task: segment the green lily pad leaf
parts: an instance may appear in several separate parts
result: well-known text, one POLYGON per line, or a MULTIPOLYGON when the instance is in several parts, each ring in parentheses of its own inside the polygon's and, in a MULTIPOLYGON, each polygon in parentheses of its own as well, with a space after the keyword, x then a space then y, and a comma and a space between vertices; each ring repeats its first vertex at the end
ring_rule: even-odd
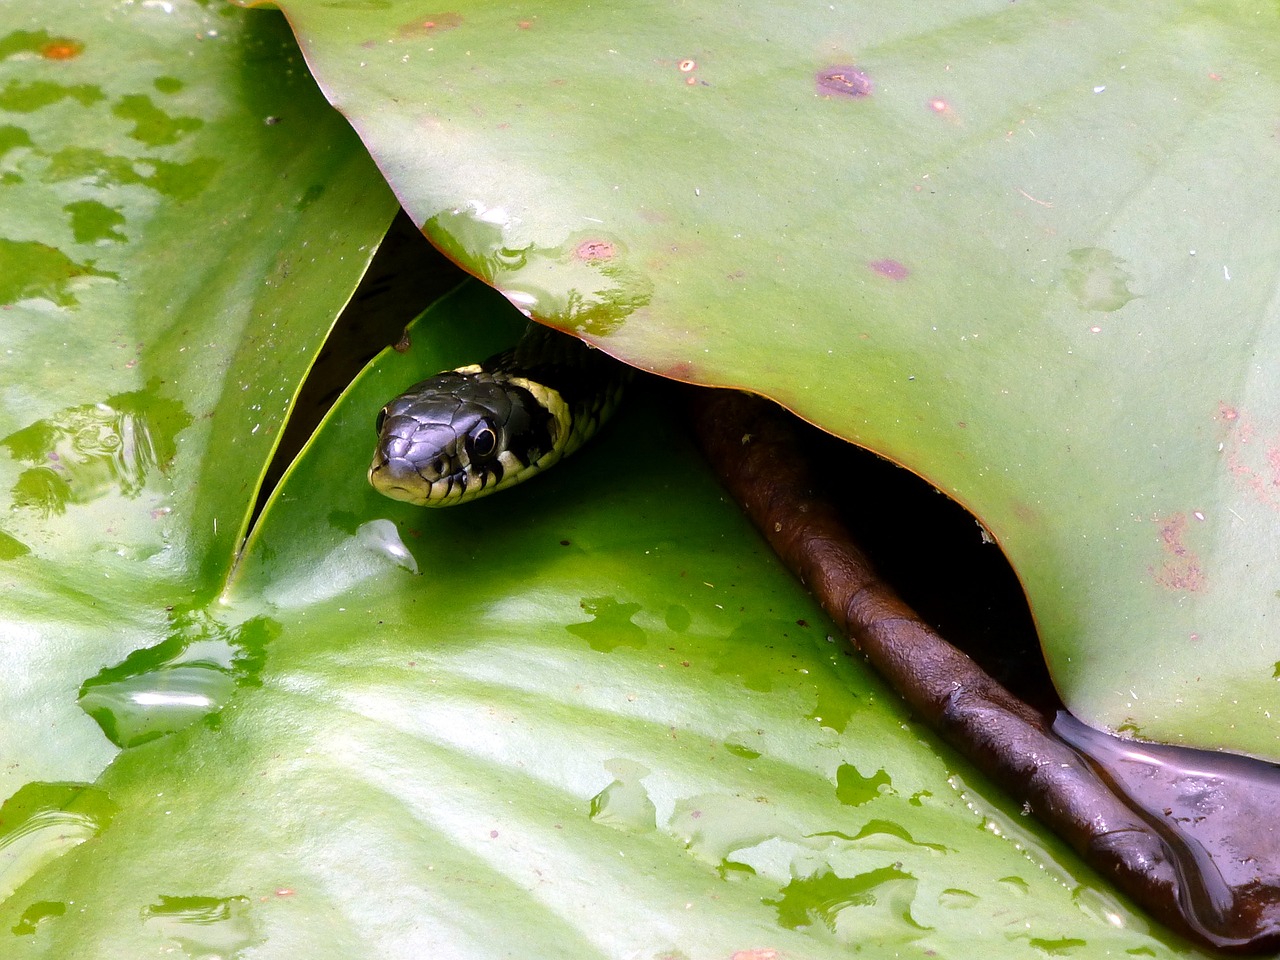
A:
POLYGON ((198 957, 548 956, 726 958, 889 956, 899 952, 1024 958, 1032 947, 1167 958, 1202 955, 1153 929, 1057 841, 1046 837, 908 715, 896 697, 830 633, 830 625, 724 496, 657 392, 640 398, 568 468, 466 509, 426 511, 379 497, 361 475, 377 408, 409 379, 491 349, 519 331, 501 296, 469 282, 414 324, 408 353, 386 352, 344 396, 271 499, 217 611, 225 623, 273 625, 254 684, 238 687, 214 724, 194 724, 123 751, 95 786, 116 806, 110 826, 37 873, 0 909, 0 929, 11 928, 35 956, 127 957, 168 948, 198 957))
POLYGON ((1257 171, 1275 152, 1280 9, 1240 3, 1115 8, 1082 1, 1053 9, 983 0, 911 8, 797 1, 717 14, 678 5, 609 12, 585 5, 463 2, 439 14, 407 0, 363 4, 284 0, 310 67, 359 132, 405 206, 438 244, 527 312, 580 332, 641 367, 695 382, 747 386, 919 473, 973 510, 1006 551, 1026 586, 1054 677, 1069 707, 1088 722, 1163 741, 1228 748, 1280 760, 1273 677, 1280 606, 1275 450, 1280 446, 1280 392, 1267 364, 1280 336, 1273 299, 1280 248, 1271 181, 1257 171))
MULTIPOLYGON (((163 733, 146 714, 149 703, 185 697, 189 722, 207 714, 249 678, 243 637, 193 613, 220 591, 250 517, 255 491, 294 394, 332 322, 361 276, 396 207, 360 144, 314 89, 288 32, 274 19, 179 0, 118 7, 49 2, 9 19, 0 38, 0 423, 0 575, 4 596, 0 632, 9 668, 0 741, 0 796, 15 798, 43 783, 56 792, 95 780, 120 745, 163 733)), ((30 864, 95 830, 31 814, 35 832, 6 846, 30 864)), ((5 826, 22 832, 6 807, 5 826)))

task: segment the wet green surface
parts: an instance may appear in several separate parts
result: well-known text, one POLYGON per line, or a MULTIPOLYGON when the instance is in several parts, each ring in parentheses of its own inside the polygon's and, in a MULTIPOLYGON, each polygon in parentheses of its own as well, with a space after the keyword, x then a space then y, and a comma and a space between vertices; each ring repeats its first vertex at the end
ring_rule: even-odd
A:
POLYGON ((433 14, 410 0, 352 6, 313 0, 283 0, 310 65, 365 141, 407 209, 438 244, 526 311, 588 335, 640 367, 694 382, 751 386, 837 433, 903 463, 973 510, 1008 554, 1027 589, 1053 675, 1071 709, 1089 721, 1159 739, 1280 757, 1273 678, 1279 547, 1273 450, 1280 444, 1280 385, 1269 362, 1280 340, 1273 294, 1280 246, 1265 158, 1273 158, 1280 12, 1272 4, 1183 2, 1150 7, 1077 0, 1052 9, 995 0, 909 6, 815 0, 724 9, 641 1, 605 14, 593 4, 463 3, 433 14))
MULTIPOLYGON (((523 324, 494 293, 468 287, 418 325, 408 354, 386 354, 341 403, 269 505, 233 577, 231 561, 287 403, 385 219, 386 196, 367 160, 306 84, 277 16, 178 2, 95 11, 59 4, 56 17, 0 28, 0 153, 0 222, 20 253, 0 340, 0 646, 8 657, 0 740, 0 954, 76 960, 153 955, 298 958, 563 956, 676 958, 973 955, 1199 956, 1146 920, 921 728, 842 644, 705 473, 661 393, 644 394, 574 466, 471 508, 427 514, 376 496, 364 481, 377 407, 403 384, 506 345, 523 324)), ((552 239, 502 234, 491 277, 601 334, 659 290, 641 248, 583 227, 552 239)), ((1078 262, 1080 297, 1148 297, 1138 263, 1089 255, 1078 262)), ((867 255, 873 282, 908 283, 924 270, 896 249, 867 255)), ((465 23, 399 20, 395 42, 417 43, 465 23)), ((1194 575, 1178 544, 1192 522, 1167 524, 1171 578, 1194 575)), ((495 222, 464 205, 454 221, 495 222)))
MULTIPOLYGON (((88 680, 90 707, 123 743, 181 726, 151 699, 202 696, 218 704, 243 677, 236 666, 211 666, 192 653, 108 680, 114 665, 130 664, 183 633, 172 615, 218 595, 251 508, 253 492, 299 380, 364 268, 395 208, 364 151, 319 97, 278 17, 249 18, 229 7, 180 2, 112 7, 63 3, 8 8, 0 16, 0 608, 0 640, 7 666, 0 727, 0 797, 19 798, 34 784, 93 783, 117 750, 77 700, 88 680)), ((55 920, 50 908, 13 921, 29 939, 55 920)), ((9 865, 3 884, 27 869, 9 865)))
POLYGON ((80 691, 79 706, 100 725, 109 739, 119 747, 135 746, 168 734, 205 718, 214 719, 239 686, 257 685, 269 642, 280 632, 280 625, 266 617, 254 617, 234 627, 215 621, 207 614, 195 613, 176 618, 170 637, 157 646, 132 652, 126 659, 86 680, 80 691))
MULTIPOLYGON (((26 881, 66 852, 97 835, 110 824, 118 808, 106 792, 87 784, 30 782, 8 797, 0 808, 0 898, 8 898, 26 881)), ((33 923, 29 907, 17 924, 33 923)), ((37 906, 37 913, 48 915, 48 911, 37 906)))
POLYGON ((153 683, 175 664, 234 674, 233 637, 217 624, 242 623, 262 654, 217 714, 122 752, 99 783, 121 808, 109 831, 53 862, 0 910, 0 930, 44 903, 84 901, 84 912, 45 919, 21 938, 36 956, 123 956, 141 944, 220 944, 248 956, 502 956, 514 950, 569 956, 723 957, 754 949, 815 958, 931 949, 939 956, 1026 956, 1029 937, 1081 939, 1101 955, 1137 950, 1159 957, 1196 956, 1149 926, 1056 842, 1043 837, 912 719, 872 675, 829 636, 829 626, 708 476, 660 392, 641 396, 568 468, 458 511, 424 511, 377 496, 361 475, 382 398, 424 370, 481 353, 522 325, 493 292, 473 285, 452 296, 415 328, 407 354, 388 352, 346 395, 271 501, 213 621, 185 616, 171 646, 144 651, 104 673, 87 691, 146 677, 153 683), (86 895, 108 881, 118 893, 107 903, 86 895))

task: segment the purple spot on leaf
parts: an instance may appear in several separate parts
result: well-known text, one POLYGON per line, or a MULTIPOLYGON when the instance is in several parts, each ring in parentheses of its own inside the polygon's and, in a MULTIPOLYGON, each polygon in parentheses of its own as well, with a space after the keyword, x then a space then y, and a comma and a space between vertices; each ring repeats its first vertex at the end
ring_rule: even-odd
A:
POLYGON ((882 276, 895 281, 905 280, 910 274, 910 270, 902 263, 893 259, 882 259, 869 262, 868 265, 873 271, 882 276))
POLYGON ((865 72, 852 65, 838 65, 823 69, 815 75, 816 92, 821 95, 829 95, 856 98, 862 98, 870 95, 873 89, 872 80, 865 72))

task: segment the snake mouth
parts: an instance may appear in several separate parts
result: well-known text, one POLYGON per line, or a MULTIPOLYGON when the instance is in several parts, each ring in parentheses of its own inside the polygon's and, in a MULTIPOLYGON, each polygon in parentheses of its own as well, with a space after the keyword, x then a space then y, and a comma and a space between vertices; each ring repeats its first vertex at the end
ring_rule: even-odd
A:
POLYGON ((391 462, 385 457, 380 456, 375 459, 368 472, 368 482, 381 494, 395 500, 416 504, 425 504, 430 494, 430 486, 416 472, 412 472, 413 479, 391 468, 391 462))
POLYGON ((390 498, 420 506, 446 506, 468 501, 501 484, 513 471, 518 475, 523 467, 508 454, 503 454, 494 462, 481 467, 456 457, 440 456, 425 468, 418 467, 410 458, 390 457, 379 451, 368 472, 368 481, 380 493, 390 498))

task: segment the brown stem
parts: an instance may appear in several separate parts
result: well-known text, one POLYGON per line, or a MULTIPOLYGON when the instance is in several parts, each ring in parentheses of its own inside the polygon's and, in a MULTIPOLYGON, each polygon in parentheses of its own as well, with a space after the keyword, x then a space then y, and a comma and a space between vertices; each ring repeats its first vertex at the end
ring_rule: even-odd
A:
POLYGON ((1255 950, 1274 948, 1280 940, 1276 889, 1253 876, 1232 889, 1229 903, 1197 904, 1187 891, 1204 887, 1203 878, 1186 878, 1190 858, 1178 856, 1178 840, 1171 847, 1167 830, 1154 825, 1149 811, 1132 806, 1110 789, 1096 767, 1054 733, 1047 719, 1008 691, 921 620, 878 575, 849 534, 832 503, 816 494, 813 474, 790 417, 772 403, 731 390, 700 390, 692 393, 691 412, 696 434, 710 465, 787 566, 799 577, 838 625, 909 704, 949 742, 1075 848, 1088 861, 1168 925, 1217 948, 1255 950))

